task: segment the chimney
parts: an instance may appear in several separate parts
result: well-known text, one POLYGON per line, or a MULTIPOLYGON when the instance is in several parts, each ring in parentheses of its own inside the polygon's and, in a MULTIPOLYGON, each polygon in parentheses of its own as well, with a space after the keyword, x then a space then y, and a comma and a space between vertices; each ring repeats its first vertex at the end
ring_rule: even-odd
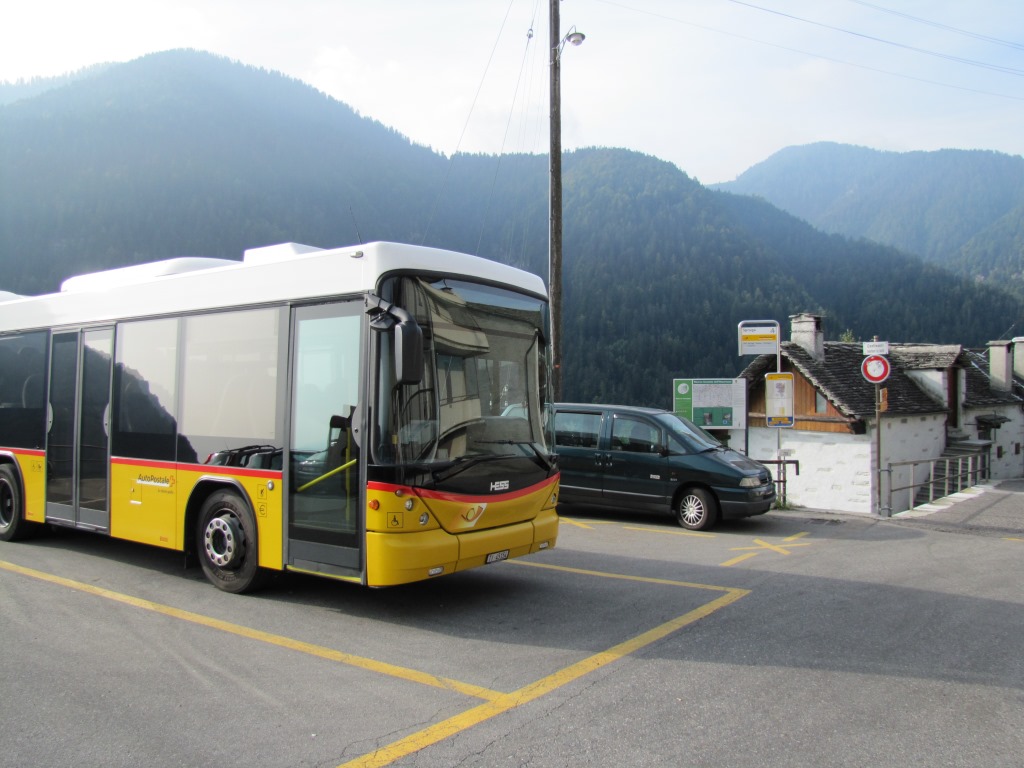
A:
POLYGON ((1013 375, 1018 378, 1024 379, 1024 337, 1014 337, 1012 340, 1012 361, 1013 375))
POLYGON ((1011 358, 1011 352, 1012 342, 1006 341, 993 341, 988 343, 990 388, 995 391, 1011 391, 1013 368, 1011 358))
POLYGON ((822 316, 806 313, 802 313, 797 315, 790 316, 791 326, 791 341, 797 344, 807 351, 815 359, 821 362, 824 358, 824 340, 821 326, 822 316))

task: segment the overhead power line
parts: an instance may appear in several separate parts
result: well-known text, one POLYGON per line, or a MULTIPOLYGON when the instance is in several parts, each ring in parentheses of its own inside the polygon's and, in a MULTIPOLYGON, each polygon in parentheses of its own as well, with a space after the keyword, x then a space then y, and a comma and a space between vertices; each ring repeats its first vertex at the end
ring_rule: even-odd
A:
POLYGON ((901 43, 812 20, 781 11, 761 6, 742 0, 727 0, 729 2, 746 7, 844 34, 879 43, 954 62, 1019 76, 1024 76, 1024 70, 970 59, 901 43))
POLYGON ((1024 44, 977 33, 944 24, 931 20, 918 17, 861 0, 848 0, 850 2, 912 21, 929 26, 969 37, 981 41, 1004 46, 1019 50, 1024 50, 1024 44))
POLYGON ((916 76, 811 52, 806 50, 776 43, 685 20, 677 17, 631 6, 614 0, 595 0, 595 1, 629 11, 669 21, 694 28, 804 56, 903 79, 951 89, 1015 101, 1024 101, 1024 97, 1015 95, 958 85, 916 76))

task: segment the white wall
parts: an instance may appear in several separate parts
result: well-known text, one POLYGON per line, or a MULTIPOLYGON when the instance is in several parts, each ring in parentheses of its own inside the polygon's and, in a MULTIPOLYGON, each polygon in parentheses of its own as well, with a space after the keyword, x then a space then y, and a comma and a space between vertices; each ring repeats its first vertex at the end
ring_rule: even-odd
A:
MULTIPOLYGON (((834 511, 870 514, 877 511, 877 490, 874 483, 875 430, 869 421, 867 434, 859 435, 750 427, 749 433, 749 456, 759 460, 775 460, 779 458, 777 441, 781 441, 781 448, 793 452, 785 458, 800 461, 799 476, 793 467, 787 468, 786 494, 788 503, 795 506, 834 511)), ((894 462, 926 460, 939 457, 945 446, 945 417, 942 413, 920 416, 883 418, 881 449, 883 468, 894 462)), ((899 512, 910 508, 911 490, 906 490, 892 495, 892 512, 899 512)), ((896 471, 893 485, 904 486, 912 484, 908 467, 901 476, 896 471)), ((882 506, 890 505, 888 480, 883 482, 882 506)), ((919 468, 914 483, 927 479, 927 469, 919 468)), ((776 465, 770 465, 776 477, 780 472, 776 465)))
MULTIPOLYGON (((921 461, 940 458, 946 446, 946 414, 926 414, 926 415, 883 418, 881 448, 883 469, 900 462, 921 461)), ((888 474, 883 481, 883 506, 889 506, 889 490, 927 481, 930 467, 923 465, 916 467, 894 467, 890 482, 888 474)), ((891 493, 891 513, 908 510, 912 505, 914 488, 891 493)))
POLYGON ((965 415, 965 421, 972 434, 977 434, 975 418, 978 414, 994 414, 1006 416, 1009 420, 999 428, 991 431, 992 446, 990 467, 992 480, 1004 480, 1024 477, 1024 416, 1018 406, 1003 406, 968 411, 965 415), (1002 454, 1000 458, 1000 447, 1002 454))
MULTIPOLYGON (((749 432, 749 456, 759 460, 777 460, 777 440, 781 442, 782 449, 793 451, 786 459, 799 461, 799 476, 792 465, 786 469, 786 495, 789 504, 806 508, 869 514, 872 510, 871 458, 873 447, 870 436, 815 432, 786 429, 770 429, 766 427, 750 427, 749 432)), ((780 471, 777 465, 769 465, 776 477, 780 471)))

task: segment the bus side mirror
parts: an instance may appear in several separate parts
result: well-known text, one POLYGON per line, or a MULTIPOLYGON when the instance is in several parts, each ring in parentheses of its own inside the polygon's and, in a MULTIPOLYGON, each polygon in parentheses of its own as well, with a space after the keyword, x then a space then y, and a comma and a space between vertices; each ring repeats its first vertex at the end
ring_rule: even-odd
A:
POLYGON ((396 384, 417 384, 422 381, 424 372, 423 347, 423 332, 413 316, 405 310, 373 294, 368 294, 365 299, 371 329, 377 332, 391 331, 393 335, 394 364, 396 384))
POLYGON ((407 321, 403 320, 394 326, 394 361, 396 384, 417 384, 422 381, 424 369, 423 352, 423 333, 419 325, 413 320, 407 321))

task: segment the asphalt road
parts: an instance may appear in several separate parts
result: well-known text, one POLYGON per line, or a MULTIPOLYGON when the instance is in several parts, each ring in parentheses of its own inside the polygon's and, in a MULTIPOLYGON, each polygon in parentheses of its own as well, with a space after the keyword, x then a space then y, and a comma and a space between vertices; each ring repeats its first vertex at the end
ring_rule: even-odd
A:
POLYGON ((1022 766, 1024 758, 1024 483, 1008 483, 918 517, 883 520, 810 511, 775 512, 695 536, 660 518, 573 513, 565 515, 554 551, 408 587, 376 590, 288 574, 255 597, 221 594, 173 553, 68 531, 17 544, 0 543, 0 766, 574 766, 1022 766))

